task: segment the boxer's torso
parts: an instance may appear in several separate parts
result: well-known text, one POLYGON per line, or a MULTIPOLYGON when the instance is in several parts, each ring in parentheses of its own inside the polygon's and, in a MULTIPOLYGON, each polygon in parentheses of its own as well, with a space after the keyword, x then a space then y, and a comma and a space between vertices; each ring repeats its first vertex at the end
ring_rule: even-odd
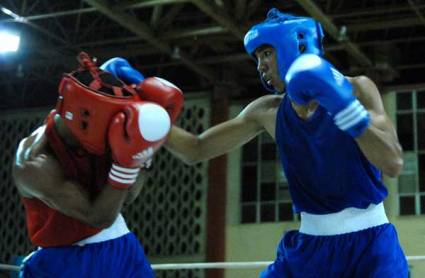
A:
POLYGON ((315 214, 333 213, 349 207, 366 208, 370 203, 378 204, 386 197, 387 191, 382 182, 380 171, 367 160, 353 138, 337 128, 332 119, 323 107, 318 106, 312 116, 306 119, 301 119, 292 106, 288 98, 284 97, 277 112, 276 121, 276 139, 282 164, 289 186, 294 205, 297 212, 303 211, 315 214))
MULTIPOLYGON (((30 150, 41 141, 47 141, 47 144, 39 150, 33 150, 47 155, 56 157, 61 165, 67 178, 75 180, 85 188, 90 194, 90 196, 95 197, 99 190, 106 182, 106 178, 111 161, 102 157, 90 155, 80 148, 71 148, 64 144, 54 127, 52 120, 48 118, 46 127, 40 129, 28 138, 30 144, 26 147, 30 150)), ((42 201, 22 192, 22 200, 26 211, 27 225, 30 237, 33 244, 44 247, 69 245, 82 239, 98 233, 100 230, 71 217, 65 215, 57 210, 50 207, 42 201)))

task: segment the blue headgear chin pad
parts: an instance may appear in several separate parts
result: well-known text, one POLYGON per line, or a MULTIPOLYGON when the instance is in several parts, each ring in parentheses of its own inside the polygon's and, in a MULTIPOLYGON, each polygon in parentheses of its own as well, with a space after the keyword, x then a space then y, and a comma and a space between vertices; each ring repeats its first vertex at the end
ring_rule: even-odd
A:
MULTIPOLYGON (((278 10, 274 8, 268 12, 266 20, 253 26, 246 34, 244 40, 244 45, 248 54, 255 58, 254 52, 259 47, 263 45, 270 45, 276 50, 279 73, 282 80, 285 80, 285 76, 290 66, 297 57, 301 55, 301 46, 304 46, 304 50, 302 53, 310 53, 322 56, 324 52, 322 44, 322 40, 324 36, 323 30, 320 24, 311 18, 307 17, 299 17, 288 14, 282 13, 278 10)), ((270 86, 261 78, 262 81, 267 90, 274 92, 275 90, 270 86)))

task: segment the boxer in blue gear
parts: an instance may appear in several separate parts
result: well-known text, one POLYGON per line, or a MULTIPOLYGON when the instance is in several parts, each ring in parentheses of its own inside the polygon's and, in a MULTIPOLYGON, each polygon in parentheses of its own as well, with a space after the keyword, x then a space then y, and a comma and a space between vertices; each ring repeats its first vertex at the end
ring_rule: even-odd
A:
POLYGON ((247 52, 255 59, 261 80, 266 89, 275 93, 263 96, 250 103, 237 117, 210 128, 199 135, 195 135, 173 125, 165 146, 175 155, 187 163, 192 164, 224 154, 244 144, 262 132, 267 132, 276 142, 284 172, 287 178, 295 212, 301 215, 300 229, 285 233, 278 246, 276 261, 261 273, 261 278, 294 277, 304 278, 311 277, 337 278, 342 277, 408 277, 407 262, 399 242, 395 228, 387 219, 383 203, 388 193, 382 181, 382 173, 395 178, 403 167, 402 151, 394 127, 386 113, 378 90, 373 81, 364 76, 346 77, 323 58, 324 52, 322 45, 323 33, 320 24, 310 18, 293 16, 271 9, 265 21, 254 26, 246 34, 244 42, 247 52))

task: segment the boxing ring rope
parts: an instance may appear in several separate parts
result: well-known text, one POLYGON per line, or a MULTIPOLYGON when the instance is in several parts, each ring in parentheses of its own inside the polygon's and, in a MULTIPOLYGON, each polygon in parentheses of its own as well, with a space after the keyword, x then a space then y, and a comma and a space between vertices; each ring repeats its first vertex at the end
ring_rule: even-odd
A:
MULTIPOLYGON (((154 270, 172 270, 195 269, 247 269, 264 268, 274 262, 272 261, 254 261, 252 262, 222 262, 188 263, 162 264, 153 264, 151 265, 154 270)), ((13 271, 17 272, 20 271, 20 266, 4 264, 0 264, 0 270, 13 271)), ((420 256, 408 256, 405 258, 409 261, 416 261, 425 260, 425 254, 420 256)))
POLYGON ((1 264, 0 265, 0 270, 13 271, 17 272, 20 271, 20 266, 13 265, 1 264))
POLYGON ((259 261, 257 262, 221 262, 199 263, 188 263, 166 264, 153 264, 152 267, 155 270, 166 270, 189 269, 244 269, 261 268, 265 267, 274 261, 259 261))

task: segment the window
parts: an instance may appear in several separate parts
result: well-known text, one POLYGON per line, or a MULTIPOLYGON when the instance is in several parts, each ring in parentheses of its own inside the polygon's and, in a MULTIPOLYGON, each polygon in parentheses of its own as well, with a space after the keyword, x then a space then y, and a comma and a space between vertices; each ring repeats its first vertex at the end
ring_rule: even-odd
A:
POLYGON ((277 153, 277 146, 271 137, 267 134, 263 133, 242 147, 241 176, 241 223, 248 223, 270 222, 287 221, 292 221, 296 217, 293 212, 289 191, 288 184, 284 175, 277 153))
POLYGON ((400 142, 404 151, 404 168, 399 178, 399 182, 398 186, 400 215, 412 215, 425 214, 425 91, 414 91, 410 92, 403 92, 397 93, 397 130, 400 142))

